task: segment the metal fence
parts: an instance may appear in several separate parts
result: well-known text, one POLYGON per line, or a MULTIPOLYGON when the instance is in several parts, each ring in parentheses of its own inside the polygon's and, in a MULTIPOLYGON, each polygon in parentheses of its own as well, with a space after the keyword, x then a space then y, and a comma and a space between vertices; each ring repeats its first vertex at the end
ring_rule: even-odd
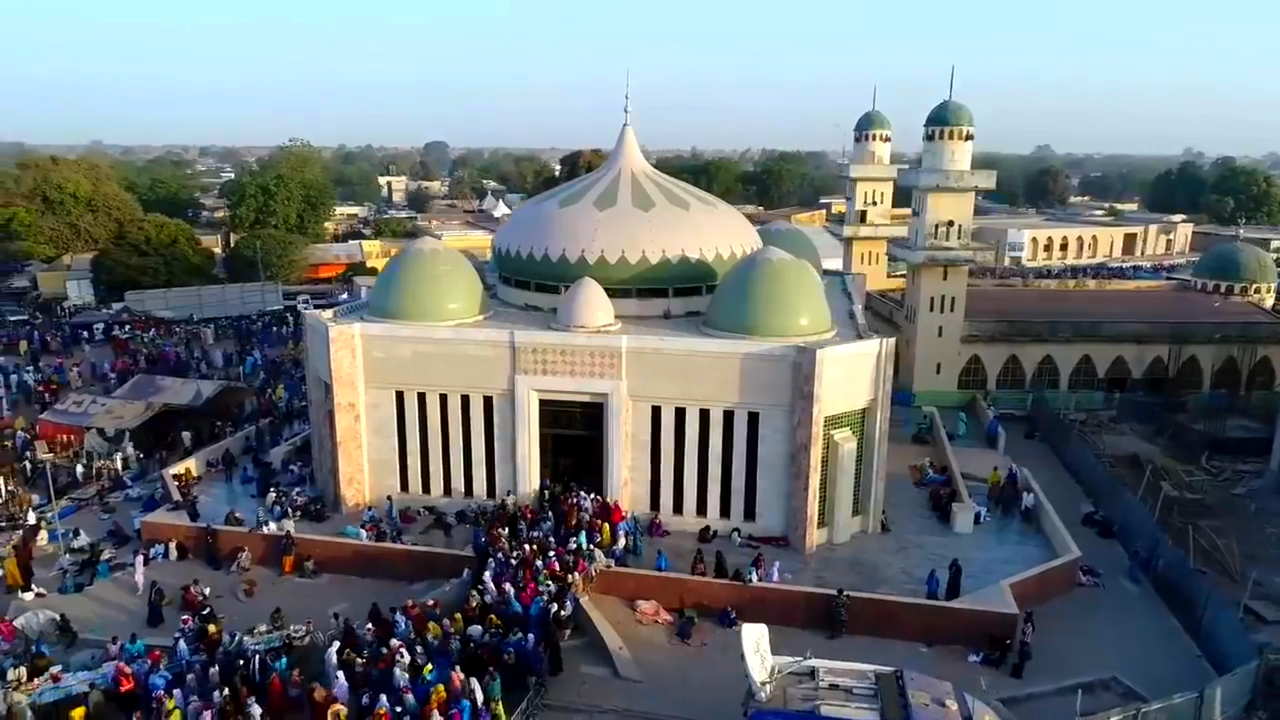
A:
POLYGON ((1253 695, 1260 664, 1256 661, 1216 680, 1198 691, 1184 693, 1141 704, 1121 707, 1083 717, 1081 720, 1225 720, 1243 717, 1243 713, 1249 706, 1253 695))
POLYGON ((1098 510, 1104 513, 1114 525, 1117 538, 1135 567, 1141 571, 1191 637, 1212 667, 1222 676, 1257 660, 1259 647, 1252 641, 1238 616, 1238 606, 1213 586, 1211 582, 1193 568, 1184 553, 1173 546, 1147 510, 1110 468, 1101 463, 1088 444, 1050 403, 1038 399, 1033 403, 1032 416, 1040 433, 1098 510))

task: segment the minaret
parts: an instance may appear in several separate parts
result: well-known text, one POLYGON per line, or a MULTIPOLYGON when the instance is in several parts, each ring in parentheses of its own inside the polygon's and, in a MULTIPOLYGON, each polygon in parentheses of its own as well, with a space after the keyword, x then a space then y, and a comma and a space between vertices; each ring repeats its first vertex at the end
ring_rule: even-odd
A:
POLYGON ((898 176, 902 186, 912 188, 912 214, 908 232, 908 249, 898 255, 909 265, 904 301, 905 313, 899 347, 899 383, 917 393, 924 391, 954 391, 963 361, 961 342, 965 313, 968 267, 973 259, 970 244, 976 192, 995 188, 996 171, 971 169, 974 135, 974 117, 967 107, 952 99, 950 90, 947 98, 928 114, 924 126, 921 166, 904 171, 898 176))
POLYGON ((899 168, 890 164, 892 128, 888 118, 876 108, 876 93, 873 89, 872 108, 863 114, 854 125, 852 158, 840 161, 838 173, 846 180, 846 210, 843 223, 832 223, 831 231, 842 238, 844 243, 843 271, 866 275, 868 290, 884 289, 886 285, 887 239, 905 235, 905 225, 894 225, 891 212, 894 184, 899 168))

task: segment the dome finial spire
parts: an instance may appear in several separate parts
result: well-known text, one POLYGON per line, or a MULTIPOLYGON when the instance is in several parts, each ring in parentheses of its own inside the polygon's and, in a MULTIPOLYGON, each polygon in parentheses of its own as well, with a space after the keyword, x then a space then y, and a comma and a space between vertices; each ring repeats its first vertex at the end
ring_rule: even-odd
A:
POLYGON ((875 110, 877 103, 878 85, 873 84, 873 95, 872 110, 875 110))
POLYGON ((955 76, 955 66, 953 63, 951 67, 949 86, 948 97, 948 101, 953 99, 954 84, 955 76))
POLYGON ((624 126, 630 126, 631 105, 630 100, 630 73, 628 68, 626 76, 626 82, 624 110, 624 126))

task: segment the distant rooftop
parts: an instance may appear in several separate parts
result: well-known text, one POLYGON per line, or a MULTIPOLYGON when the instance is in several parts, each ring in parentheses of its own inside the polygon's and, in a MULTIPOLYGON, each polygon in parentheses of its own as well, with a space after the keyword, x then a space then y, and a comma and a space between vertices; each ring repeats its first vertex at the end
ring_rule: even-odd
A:
MULTIPOLYGON (((1246 225, 1243 229, 1244 237, 1249 238, 1272 240, 1280 239, 1280 227, 1270 226, 1246 225)), ((1235 226, 1211 225, 1197 225, 1195 229, 1196 233, 1203 233, 1215 235, 1225 235, 1235 237, 1239 228, 1235 226)))
POLYGON ((1249 302, 1225 300, 1218 296, 1182 289, 1124 290, 1100 290, 1021 288, 988 288, 970 287, 967 292, 965 320, 1026 321, 1222 322, 1267 324, 1280 322, 1280 317, 1249 302))

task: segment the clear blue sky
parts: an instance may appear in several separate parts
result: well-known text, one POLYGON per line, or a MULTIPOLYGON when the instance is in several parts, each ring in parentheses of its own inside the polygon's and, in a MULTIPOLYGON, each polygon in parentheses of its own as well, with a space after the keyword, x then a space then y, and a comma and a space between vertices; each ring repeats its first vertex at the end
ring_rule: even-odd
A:
POLYGON ((1280 5, 1276 2, 1159 0, 994 0, 867 3, 863 0, 734 0, 549 0, 538 2, 418 0, 411 2, 256 0, 185 2, 165 0, 0 1, 0 59, 9 70, 0 100, 0 139, 45 143, 69 142, 274 144, 295 135, 320 143, 416 145, 435 138, 461 145, 580 147, 611 144, 620 120, 624 74, 631 68, 636 129, 646 147, 723 147, 838 148, 842 133, 869 104, 873 83, 904 147, 916 146, 922 117, 946 92, 949 65, 957 64, 956 98, 971 106, 977 118, 979 149, 1026 151, 1039 142, 1061 151, 1176 152, 1188 144, 1211 153, 1259 154, 1280 148, 1280 99, 1273 55, 1280 5))

